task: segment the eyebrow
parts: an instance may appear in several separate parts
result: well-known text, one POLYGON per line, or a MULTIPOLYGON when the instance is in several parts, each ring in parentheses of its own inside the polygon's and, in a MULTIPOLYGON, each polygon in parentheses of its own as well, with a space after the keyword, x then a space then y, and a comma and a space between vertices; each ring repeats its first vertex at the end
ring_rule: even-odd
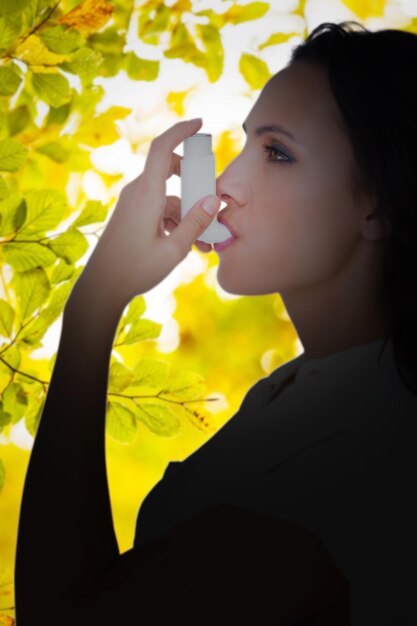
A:
MULTIPOLYGON (((269 125, 263 125, 255 129, 254 133, 256 137, 258 137, 268 132, 275 132, 283 134, 287 136, 296 143, 299 143, 295 138, 290 132, 280 125, 271 124, 269 125)), ((246 134, 247 132, 247 128, 245 122, 241 125, 246 134)))

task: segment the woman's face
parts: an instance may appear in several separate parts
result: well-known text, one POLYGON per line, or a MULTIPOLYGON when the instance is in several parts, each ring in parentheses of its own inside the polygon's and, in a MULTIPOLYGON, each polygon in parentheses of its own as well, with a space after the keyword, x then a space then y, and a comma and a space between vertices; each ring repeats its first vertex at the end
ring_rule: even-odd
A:
POLYGON ((223 214, 239 237, 232 245, 218 252, 220 259, 217 278, 223 289, 231 293, 246 295, 277 293, 312 287, 335 276, 343 267, 360 238, 360 220, 364 217, 352 195, 350 174, 353 155, 348 137, 341 128, 342 119, 324 70, 314 65, 298 62, 283 69, 267 83, 245 121, 247 136, 243 150, 229 165, 217 180, 217 195, 227 204, 223 214), (258 137, 255 130, 259 127, 272 124, 279 125, 294 136, 294 140, 279 131, 268 131, 258 137), (278 153, 266 153, 264 144, 277 146, 278 153))

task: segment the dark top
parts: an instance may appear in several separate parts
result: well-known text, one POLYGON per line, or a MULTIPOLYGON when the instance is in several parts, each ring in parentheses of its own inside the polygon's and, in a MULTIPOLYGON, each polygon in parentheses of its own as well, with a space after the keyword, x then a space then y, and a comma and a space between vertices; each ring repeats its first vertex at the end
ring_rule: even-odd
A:
POLYGON ((237 413, 208 441, 182 462, 170 462, 162 479, 148 494, 139 510, 134 545, 138 546, 148 542, 192 516, 219 503, 229 503, 276 519, 292 521, 305 528, 321 540, 349 582, 351 626, 409 626, 417 624, 417 516, 414 504, 417 478, 417 397, 404 385, 396 369, 391 337, 386 344, 381 340, 353 347, 320 359, 306 360, 304 353, 286 363, 258 382, 248 391, 237 413))

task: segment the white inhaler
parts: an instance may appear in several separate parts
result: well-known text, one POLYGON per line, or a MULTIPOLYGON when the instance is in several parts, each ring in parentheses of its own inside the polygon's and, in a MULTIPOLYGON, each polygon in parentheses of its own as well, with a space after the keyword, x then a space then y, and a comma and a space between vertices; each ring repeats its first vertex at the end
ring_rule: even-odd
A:
MULTIPOLYGON (((193 205, 205 195, 216 195, 216 182, 215 157, 212 151, 212 135, 205 133, 197 133, 183 140, 184 148, 183 157, 180 161, 181 191, 181 218, 183 218, 193 205)), ((216 243, 224 241, 233 235, 227 227, 216 220, 211 222, 198 239, 206 243, 216 243)))

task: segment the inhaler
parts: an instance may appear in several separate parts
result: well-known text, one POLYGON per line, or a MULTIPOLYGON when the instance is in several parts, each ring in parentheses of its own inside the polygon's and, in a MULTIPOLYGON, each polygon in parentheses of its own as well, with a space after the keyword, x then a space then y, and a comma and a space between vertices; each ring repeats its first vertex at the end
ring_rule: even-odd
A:
MULTIPOLYGON (((205 133, 197 133, 183 140, 184 148, 183 157, 180 161, 181 191, 181 220, 194 204, 203 197, 209 195, 216 195, 216 182, 215 157, 212 151, 212 135, 205 133)), ((198 239, 206 243, 218 243, 230 238, 232 234, 227 227, 216 220, 211 222, 198 239)))

